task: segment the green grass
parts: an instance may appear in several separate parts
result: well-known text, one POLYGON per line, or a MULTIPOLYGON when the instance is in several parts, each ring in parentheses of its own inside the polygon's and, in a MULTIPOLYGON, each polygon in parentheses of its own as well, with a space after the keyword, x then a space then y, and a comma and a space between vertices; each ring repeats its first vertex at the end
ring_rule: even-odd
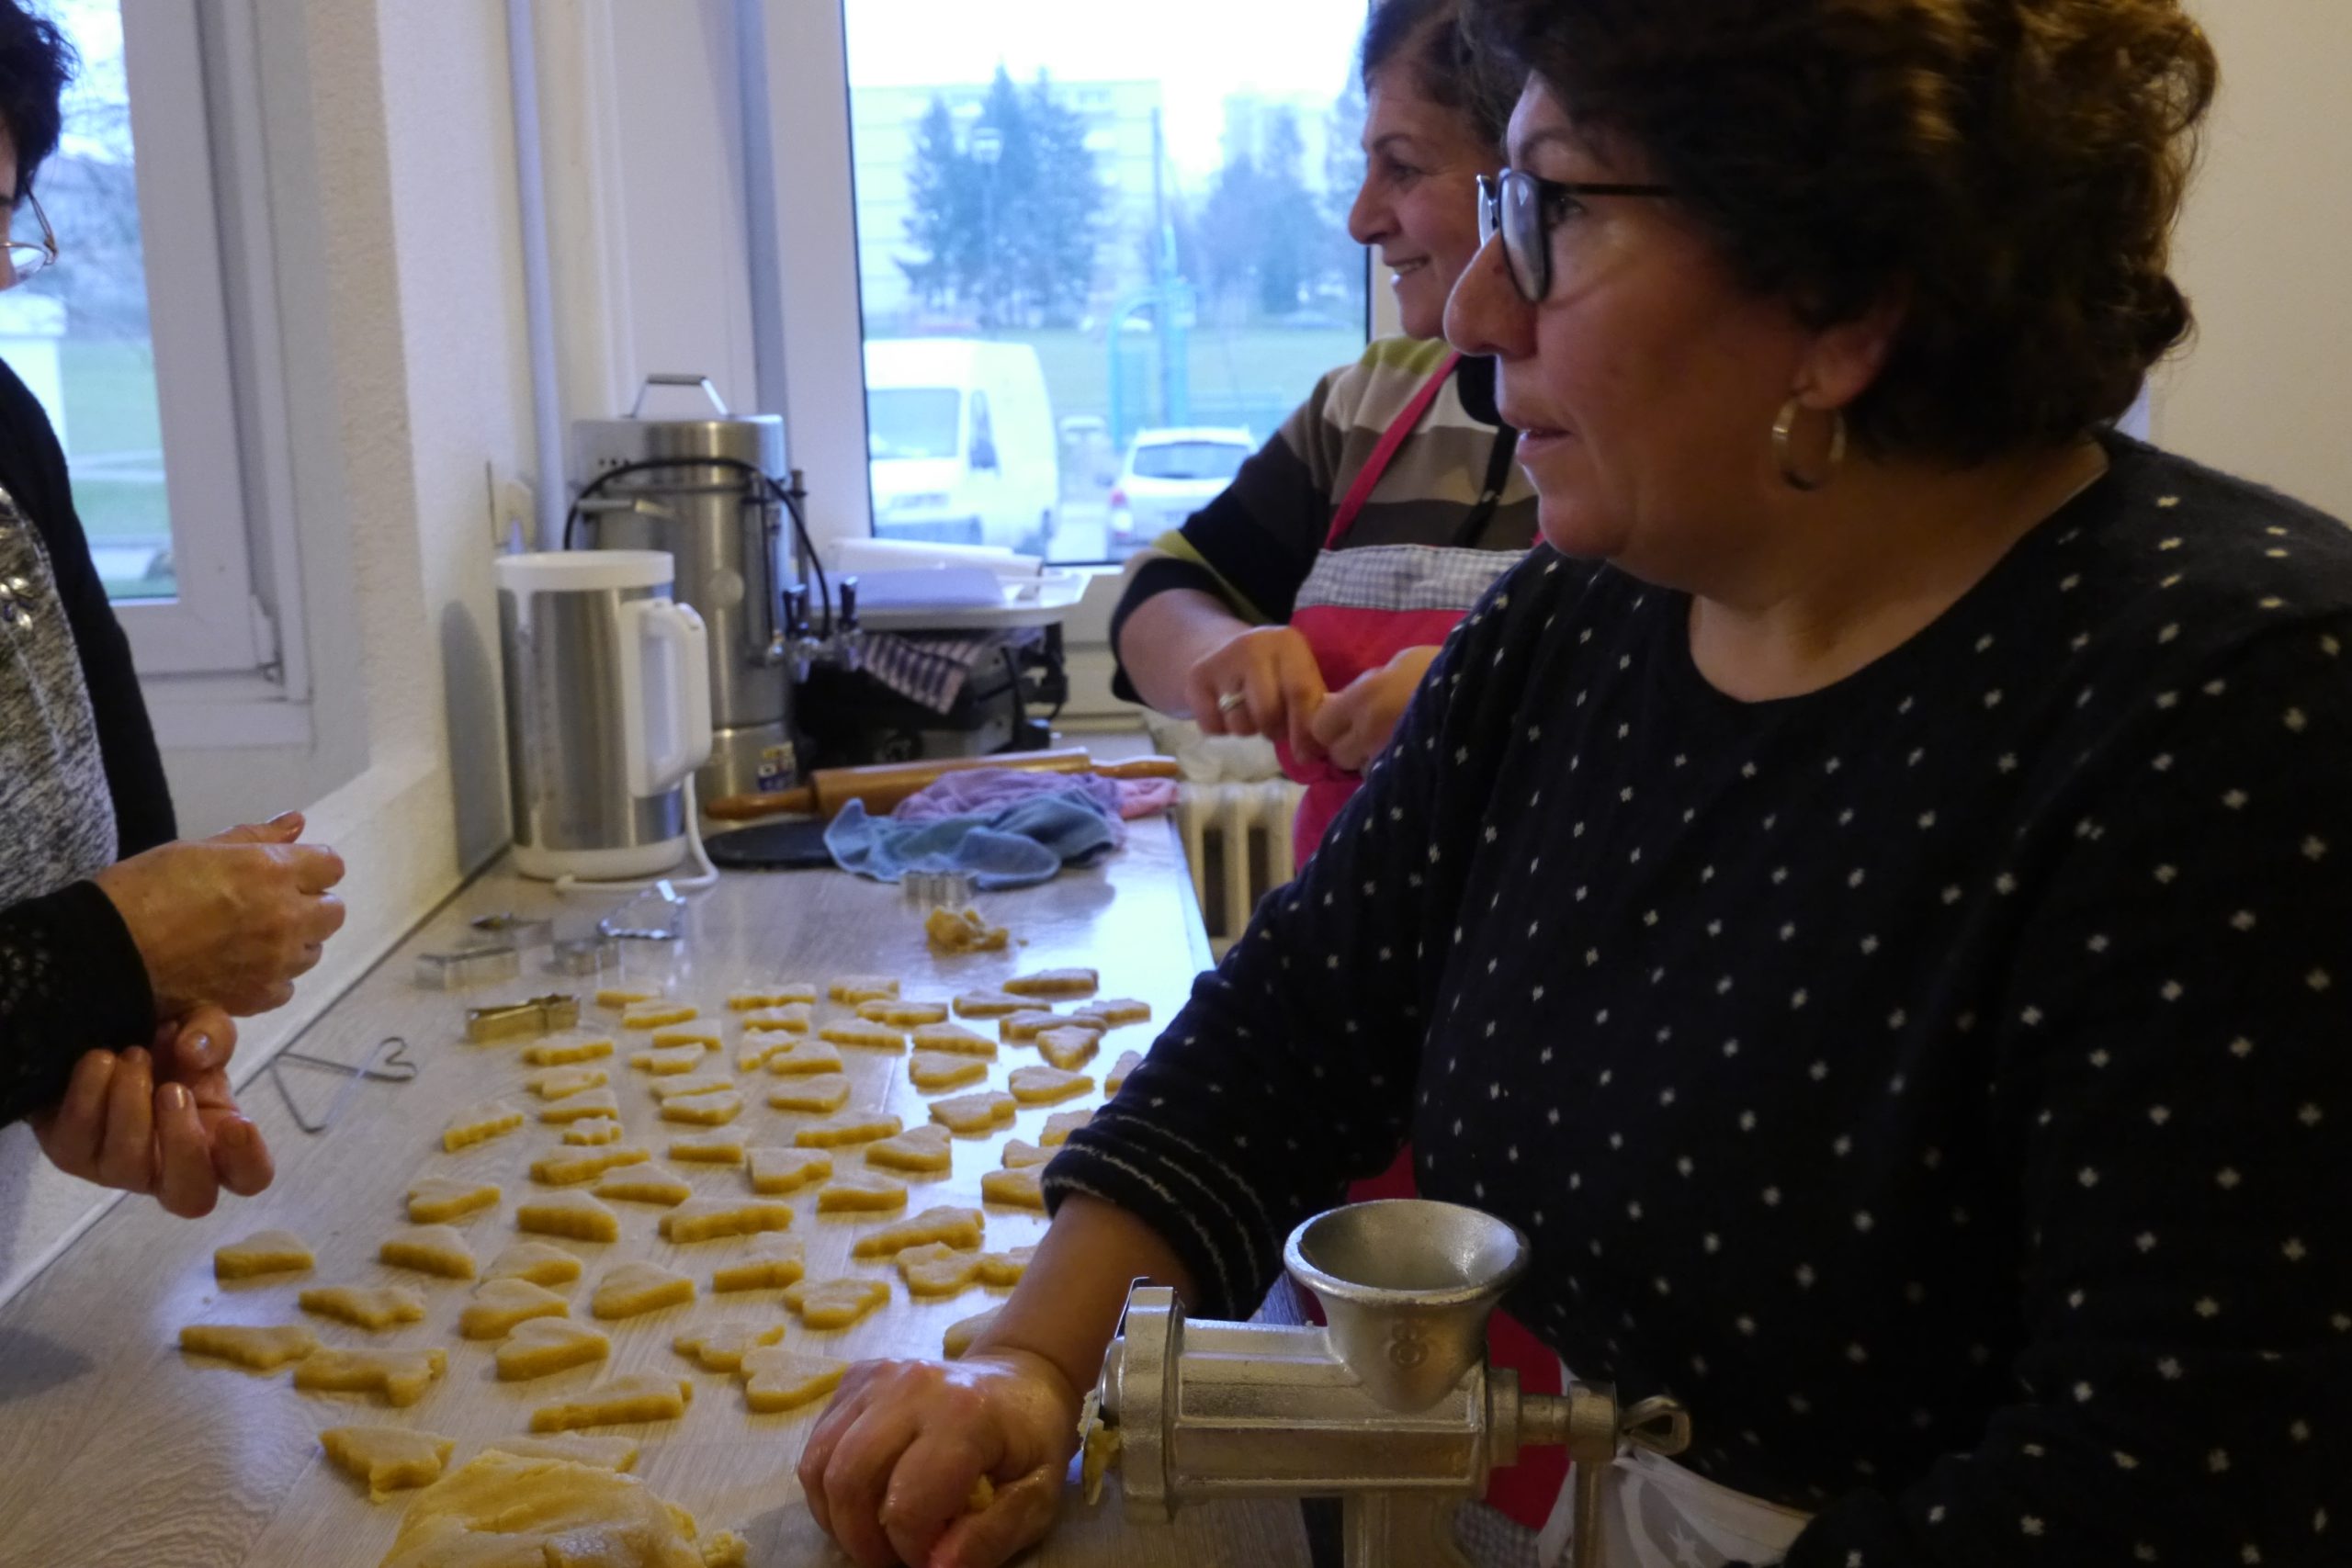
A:
POLYGON ((60 344, 61 368, 73 447, 76 453, 92 454, 157 450, 163 445, 152 350, 145 343, 69 339, 60 344))
MULTIPOLYGON (((1264 410, 1287 411, 1304 400, 1323 372, 1360 357, 1363 345, 1361 334, 1348 330, 1203 329, 1192 333, 1189 343, 1190 391, 1198 423, 1227 423, 1230 417, 1207 417, 1216 411, 1247 408, 1261 439, 1272 434, 1264 410)), ((1109 400, 1109 362, 1102 336, 1071 330, 1005 333, 997 336, 1031 344, 1040 355, 1057 418, 1072 414, 1105 414, 1109 400)), ((1139 411, 1145 423, 1159 423, 1155 340, 1148 335, 1129 335, 1122 341, 1130 388, 1145 391, 1139 411)))

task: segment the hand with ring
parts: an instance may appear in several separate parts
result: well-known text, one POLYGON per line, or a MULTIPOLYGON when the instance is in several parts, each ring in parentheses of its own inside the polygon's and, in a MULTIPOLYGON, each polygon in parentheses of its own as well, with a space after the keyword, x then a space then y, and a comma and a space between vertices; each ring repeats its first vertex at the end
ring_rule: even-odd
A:
POLYGON ((1309 726, 1327 695, 1319 666, 1305 637, 1286 625, 1253 628, 1238 634, 1196 662, 1186 677, 1187 707, 1205 735, 1261 735, 1287 741, 1294 755, 1304 761, 1320 761, 1326 753, 1309 726))

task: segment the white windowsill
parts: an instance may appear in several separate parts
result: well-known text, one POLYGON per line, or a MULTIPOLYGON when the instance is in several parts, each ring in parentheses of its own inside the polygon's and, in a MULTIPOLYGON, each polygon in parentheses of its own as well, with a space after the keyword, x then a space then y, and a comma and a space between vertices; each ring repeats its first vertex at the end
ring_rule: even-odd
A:
POLYGON ((310 704, 288 698, 281 685, 257 674, 205 676, 142 675, 141 682, 159 747, 164 750, 213 750, 309 744, 313 737, 310 704))

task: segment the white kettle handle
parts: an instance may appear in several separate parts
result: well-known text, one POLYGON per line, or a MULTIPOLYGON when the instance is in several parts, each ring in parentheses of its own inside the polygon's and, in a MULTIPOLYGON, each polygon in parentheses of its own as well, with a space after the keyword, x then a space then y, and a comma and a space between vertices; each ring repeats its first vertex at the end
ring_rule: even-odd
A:
POLYGON ((622 607, 623 653, 619 662, 620 713, 628 787, 636 797, 648 798, 672 788, 709 757, 712 743, 707 636, 704 621, 693 608, 664 597, 628 602, 622 607))

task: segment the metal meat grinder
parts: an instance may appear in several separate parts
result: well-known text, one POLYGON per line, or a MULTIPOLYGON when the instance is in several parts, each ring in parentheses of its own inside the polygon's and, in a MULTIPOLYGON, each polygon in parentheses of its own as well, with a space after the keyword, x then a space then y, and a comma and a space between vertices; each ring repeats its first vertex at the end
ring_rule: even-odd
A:
POLYGON ((1524 1448, 1563 1444, 1574 1463, 1574 1565, 1594 1568, 1602 1478, 1627 1445, 1671 1456, 1689 1444, 1690 1418, 1678 1402, 1656 1397, 1622 1411, 1611 1384, 1573 1384, 1564 1396, 1521 1393, 1516 1372, 1486 1365, 1486 1320, 1526 1263, 1527 1241, 1512 1225, 1475 1210, 1420 1199, 1349 1204, 1306 1221, 1290 1235, 1283 1253, 1288 1274, 1320 1302, 1328 1327, 1188 1320, 1169 1288, 1136 1286, 1096 1391, 1100 1425, 1086 1434, 1089 1490, 1107 1465, 1120 1470, 1127 1520, 1167 1523, 1178 1505, 1221 1497, 1339 1495, 1343 1499, 1345 1561, 1350 1568, 1468 1563, 1453 1534, 1454 1510, 1483 1491, 1490 1468, 1513 1463, 1524 1448))

